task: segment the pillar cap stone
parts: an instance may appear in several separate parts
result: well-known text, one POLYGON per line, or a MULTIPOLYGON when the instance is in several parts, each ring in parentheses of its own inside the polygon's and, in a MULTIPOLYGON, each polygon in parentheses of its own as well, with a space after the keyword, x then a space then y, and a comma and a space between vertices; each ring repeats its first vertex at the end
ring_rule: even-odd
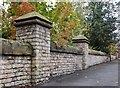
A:
POLYGON ((76 36, 72 38, 74 44, 75 43, 89 43, 87 38, 83 35, 80 35, 76 36))
POLYGON ((40 14, 34 11, 32 12, 31 12, 21 16, 14 20, 15 21, 14 25, 17 26, 19 26, 29 24, 38 24, 43 25, 50 28, 52 27, 52 22, 51 22, 46 18, 40 14))

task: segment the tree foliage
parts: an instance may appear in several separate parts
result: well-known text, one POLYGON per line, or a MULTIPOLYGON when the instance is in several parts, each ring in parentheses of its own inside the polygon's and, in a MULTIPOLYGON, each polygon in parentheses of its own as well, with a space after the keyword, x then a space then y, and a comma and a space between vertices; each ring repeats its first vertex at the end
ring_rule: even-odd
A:
POLYGON ((16 37, 16 29, 13 23, 15 18, 16 18, 30 12, 34 10, 35 8, 33 5, 27 2, 21 2, 23 3, 19 2, 9 2, 11 3, 7 2, 9 3, 5 3, 10 5, 8 9, 7 8, 7 12, 6 9, 2 8, 1 19, 2 17, 2 29, 0 31, 0 36, 2 36, 4 38, 11 39, 15 39, 16 37))
POLYGON ((16 31, 15 33, 15 28, 13 24, 13 19, 9 17, 8 13, 3 9, 2 10, 2 14, 0 16, 2 19, 2 29, 0 31, 0 36, 2 36, 4 38, 11 39, 15 39, 16 31))
MULTIPOLYGON (((31 3, 36 7, 35 11, 38 12, 50 20, 53 24, 53 28, 51 30, 51 41, 56 43, 58 46, 64 44, 72 44, 72 36, 76 34, 79 34, 77 30, 78 30, 77 25, 80 24, 80 20, 82 19, 79 19, 83 16, 76 17, 76 10, 74 10, 75 4, 76 3, 68 2, 56 2, 54 6, 51 2, 51 4, 48 4, 45 2, 38 3, 40 2, 36 3, 31 3)), ((80 28, 79 29, 80 31, 80 28)))
POLYGON ((116 18, 115 18, 113 13, 114 11, 114 6, 112 3, 106 2, 89 2, 88 6, 87 7, 83 9, 81 2, 76 3, 68 2, 56 2, 54 6, 53 3, 41 2, 11 2, 7 4, 9 4, 9 7, 6 12, 4 8, 3 10, 2 19, 3 26, 2 24, 2 30, 0 30, 0 35, 1 33, 2 37, 10 39, 15 39, 15 28, 13 24, 13 20, 18 17, 25 14, 30 12, 35 11, 46 17, 48 19, 53 23, 53 28, 49 31, 51 31, 50 37, 51 35, 51 41, 56 43, 58 46, 66 44, 72 44, 72 37, 81 33, 88 37, 90 44, 90 46, 94 49, 109 53, 110 53, 111 50, 113 53, 113 49, 115 45, 115 41, 116 33, 113 32, 116 30, 115 24, 116 18), (84 15, 86 8, 87 10, 87 15, 85 15, 84 15), (85 20, 85 16, 86 16, 86 22, 85 20), (88 25, 89 23, 89 27, 88 25))
POLYGON ((75 15, 75 19, 79 20, 78 21, 78 23, 75 29, 78 29, 74 32, 74 36, 75 35, 83 34, 83 30, 84 32, 87 28, 87 21, 85 21, 85 13, 87 13, 87 9, 85 8, 84 7, 83 3, 79 2, 76 2, 74 8, 75 15))
POLYGON ((99 50, 107 53, 110 53, 110 48, 109 48, 112 44, 116 42, 115 40, 116 36, 116 33, 113 32, 116 30, 115 24, 116 18, 115 18, 113 13, 114 9, 114 5, 112 3, 106 2, 90 2, 87 8, 89 9, 89 12, 87 16, 87 21, 89 24, 89 28, 86 32, 85 30, 84 33, 88 38, 89 39, 90 45, 93 49, 99 50))
POLYGON ((72 30, 76 23, 75 22, 74 16, 74 12, 72 8, 73 4, 74 3, 66 2, 62 3, 64 2, 60 2, 56 3, 55 7, 57 8, 53 10, 51 19, 50 19, 53 23, 53 28, 51 30, 51 40, 54 41, 59 45, 64 44, 68 44, 68 41, 71 40, 72 30))
POLYGON ((77 12, 77 8, 73 8, 75 7, 75 4, 71 2, 56 2, 54 6, 53 3, 48 4, 47 2, 29 2, 31 3, 27 2, 11 2, 9 7, 7 11, 8 11, 9 17, 7 18, 12 17, 14 19, 20 16, 35 10, 37 12, 49 19, 53 24, 53 28, 51 30, 51 41, 56 43, 58 46, 64 44, 71 44, 72 42, 72 36, 78 34, 79 34, 79 30, 81 30, 82 29, 83 25, 81 24, 82 27, 81 28, 78 28, 78 24, 79 26, 80 27, 80 22, 82 23, 83 21, 83 17, 81 15, 77 15, 77 14, 81 14, 82 13, 80 9, 79 8, 79 12, 77 12))

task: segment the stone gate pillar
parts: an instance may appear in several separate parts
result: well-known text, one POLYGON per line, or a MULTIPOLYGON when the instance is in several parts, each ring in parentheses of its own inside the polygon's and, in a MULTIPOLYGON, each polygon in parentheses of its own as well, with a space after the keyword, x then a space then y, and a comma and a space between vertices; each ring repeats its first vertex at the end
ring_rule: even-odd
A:
POLYGON ((88 43, 89 43, 87 38, 86 37, 82 35, 79 35, 73 38, 73 45, 76 47, 82 48, 83 52, 84 56, 83 54, 82 65, 82 69, 88 68, 86 66, 86 59, 88 56, 89 52, 88 43))
POLYGON ((26 14, 16 19, 15 18, 15 22, 14 24, 16 27, 16 39, 18 40, 22 40, 30 43, 33 47, 32 46, 33 50, 33 55, 34 55, 31 59, 31 82, 32 84, 36 84, 44 82, 48 80, 50 75, 50 70, 49 66, 50 62, 50 28, 52 27, 52 23, 47 19, 38 13, 36 12, 33 12, 26 14))

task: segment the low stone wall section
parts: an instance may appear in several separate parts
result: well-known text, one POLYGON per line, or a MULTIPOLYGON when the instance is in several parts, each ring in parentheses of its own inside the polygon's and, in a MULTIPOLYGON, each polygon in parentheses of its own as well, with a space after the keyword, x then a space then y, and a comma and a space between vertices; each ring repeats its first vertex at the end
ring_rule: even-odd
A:
POLYGON ((89 54, 85 59, 86 66, 84 67, 87 68, 90 66, 91 66, 103 63, 108 61, 108 57, 107 56, 97 55, 91 55, 89 54))
MULTIPOLYGON (((77 70, 81 70, 93 65, 99 64, 110 60, 106 59, 111 57, 109 57, 108 57, 102 52, 92 50, 89 54, 89 47, 88 49, 89 44, 88 40, 84 37, 79 36, 73 40, 73 46, 56 47, 56 46, 50 44, 50 28, 52 27, 52 23, 42 16, 36 12, 32 12, 27 14, 26 14, 16 19, 14 24, 16 27, 16 41, 13 40, 9 41, 11 40, 0 39, 0 67, 1 65, 0 72, 0 88, 6 88, 4 87, 14 88, 13 86, 17 87, 16 86, 27 85, 28 84, 36 85, 41 83, 41 84, 49 81, 50 77, 53 77, 61 75, 68 74, 72 73, 77 70)), ((111 56, 112 60, 116 58, 115 56, 111 56)))
POLYGON ((57 76, 63 75, 64 74, 68 74, 72 73, 77 70, 82 70, 82 57, 83 59, 82 55, 76 54, 78 55, 74 54, 63 53, 57 52, 51 52, 51 59, 50 57, 51 61, 50 59, 51 63, 51 67, 50 65, 51 69, 51 75, 52 77, 57 76))
POLYGON ((30 49, 31 46, 27 43, 16 41, 11 40, 13 41, 11 41, 3 39, 0 39, 0 50, 1 48, 2 52, 0 52, 0 88, 9 87, 11 88, 13 86, 24 85, 32 83, 31 82, 31 61, 32 49, 30 49))

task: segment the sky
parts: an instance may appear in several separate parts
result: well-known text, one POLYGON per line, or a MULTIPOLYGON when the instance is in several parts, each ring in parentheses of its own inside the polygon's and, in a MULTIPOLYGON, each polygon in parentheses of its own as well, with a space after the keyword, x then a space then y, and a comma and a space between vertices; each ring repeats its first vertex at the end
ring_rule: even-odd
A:
POLYGON ((0 5, 2 5, 3 1, 4 0, 0 0, 0 5))

